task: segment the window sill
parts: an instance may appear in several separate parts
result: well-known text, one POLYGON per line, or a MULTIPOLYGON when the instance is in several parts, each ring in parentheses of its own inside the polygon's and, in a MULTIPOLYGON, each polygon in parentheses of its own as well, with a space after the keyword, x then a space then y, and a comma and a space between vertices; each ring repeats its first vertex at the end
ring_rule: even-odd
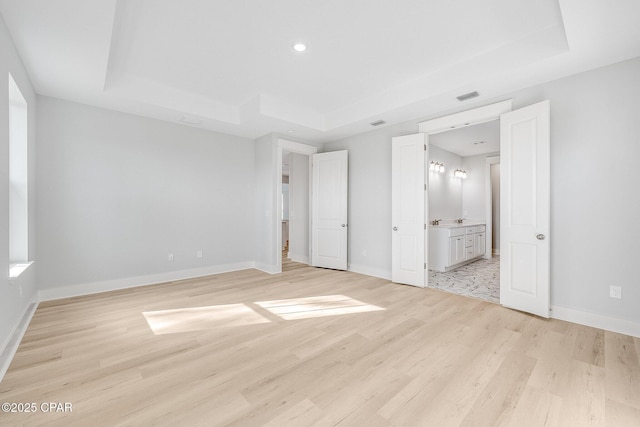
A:
POLYGON ((9 277, 9 279, 15 279, 19 277, 29 266, 33 264, 33 261, 29 261, 27 262, 10 264, 9 277))

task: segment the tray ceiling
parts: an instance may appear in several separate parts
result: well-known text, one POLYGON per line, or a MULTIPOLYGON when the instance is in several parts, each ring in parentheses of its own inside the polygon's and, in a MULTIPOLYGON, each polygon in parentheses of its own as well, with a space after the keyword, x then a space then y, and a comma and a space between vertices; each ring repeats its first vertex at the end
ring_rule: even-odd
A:
POLYGON ((638 1, 564 0, 465 0, 327 1, 290 0, 266 1, 153 0, 0 0, 0 10, 36 90, 40 94, 252 138, 271 132, 290 133, 299 138, 322 142, 373 129, 368 123, 381 119, 391 124, 461 107, 455 96, 475 90, 482 96, 466 103, 474 106, 513 90, 640 55, 640 27, 633 22, 640 13, 638 1), (309 47, 303 52, 293 51, 292 44, 302 41, 309 47))

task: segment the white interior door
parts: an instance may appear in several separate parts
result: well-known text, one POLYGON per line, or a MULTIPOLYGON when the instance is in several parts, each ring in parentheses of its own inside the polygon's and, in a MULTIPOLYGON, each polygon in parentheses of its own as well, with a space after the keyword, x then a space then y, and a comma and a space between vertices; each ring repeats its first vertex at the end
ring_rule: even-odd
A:
POLYGON ((550 213, 550 104, 549 100, 501 115, 501 216, 500 301, 502 305, 544 317, 549 317, 550 294, 549 243, 550 213))
POLYGON ((347 230, 348 200, 348 153, 346 150, 333 152, 314 154, 312 164, 312 266, 343 270, 347 270, 347 246, 348 234, 347 230))
POLYGON ((426 262, 427 256, 425 243, 426 227, 426 182, 425 171, 427 134, 416 134, 392 138, 392 282, 407 284, 422 287, 426 286, 426 262))

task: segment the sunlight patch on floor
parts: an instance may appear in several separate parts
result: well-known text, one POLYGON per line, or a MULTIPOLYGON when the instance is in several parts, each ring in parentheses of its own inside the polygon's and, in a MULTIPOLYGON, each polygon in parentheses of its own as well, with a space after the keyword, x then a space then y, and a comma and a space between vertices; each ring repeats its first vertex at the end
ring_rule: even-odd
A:
POLYGON ((193 331, 208 330, 217 328, 269 323, 270 321, 244 304, 229 304, 227 305, 222 305, 165 310, 144 312, 142 313, 152 331, 157 335, 193 331))
POLYGON ((256 304, 285 320, 289 320, 310 318, 350 314, 386 310, 381 307, 365 303, 343 295, 329 295, 327 296, 320 296, 279 300, 258 302, 256 304))

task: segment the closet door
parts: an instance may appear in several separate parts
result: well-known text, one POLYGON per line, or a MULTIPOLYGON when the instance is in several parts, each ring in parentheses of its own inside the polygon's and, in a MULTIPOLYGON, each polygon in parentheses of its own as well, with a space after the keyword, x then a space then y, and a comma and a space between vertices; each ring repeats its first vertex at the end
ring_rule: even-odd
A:
POLYGON ((312 156, 312 237, 312 266, 343 270, 347 270, 347 251, 348 233, 347 228, 348 206, 348 151, 339 151, 316 154, 312 156))

